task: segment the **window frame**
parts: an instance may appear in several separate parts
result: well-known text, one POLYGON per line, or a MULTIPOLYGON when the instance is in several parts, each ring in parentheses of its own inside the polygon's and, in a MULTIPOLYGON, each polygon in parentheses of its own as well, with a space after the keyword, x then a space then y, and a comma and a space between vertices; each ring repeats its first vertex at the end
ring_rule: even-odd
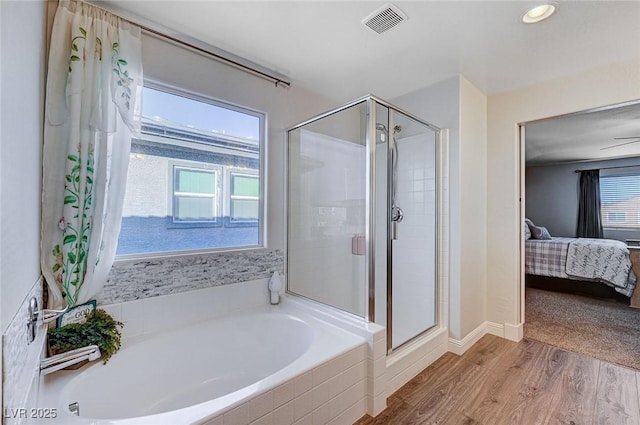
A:
MULTIPOLYGON (((115 256, 114 263, 142 259, 156 259, 228 252, 263 250, 267 248, 267 231, 268 227, 266 189, 268 183, 266 174, 268 153, 268 113, 258 109, 241 105, 227 100, 220 99, 210 95, 197 92, 159 81, 145 78, 143 86, 154 90, 158 90, 170 94, 187 98, 256 117, 259 123, 259 152, 258 156, 259 170, 256 174, 259 179, 258 218, 257 222, 258 232, 258 239, 257 244, 253 245, 185 250, 179 250, 129 254, 120 254, 115 256)), ((223 186, 223 190, 219 192, 219 200, 222 205, 217 205, 225 214, 226 209, 226 193, 228 185, 224 180, 226 172, 222 169, 218 175, 223 186)), ((176 222, 170 227, 195 227, 202 226, 207 227, 214 226, 209 222, 176 222)), ((168 196, 172 197, 174 181, 173 176, 169 180, 168 196)), ((173 199, 168 205, 172 209, 169 213, 173 215, 173 199)), ((220 226, 224 224, 224 219, 215 225, 220 226)), ((182 162, 178 159, 170 159, 170 167, 171 161, 182 162)), ((170 146, 180 146, 178 143, 170 146)), ((145 139, 141 136, 139 140, 145 139)))

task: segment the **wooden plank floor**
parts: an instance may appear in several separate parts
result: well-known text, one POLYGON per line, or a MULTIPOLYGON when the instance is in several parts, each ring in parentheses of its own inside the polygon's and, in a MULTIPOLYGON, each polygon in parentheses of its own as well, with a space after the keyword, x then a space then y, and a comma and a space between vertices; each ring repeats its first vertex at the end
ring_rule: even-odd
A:
POLYGON ((375 418, 364 416, 355 425, 528 425, 547 424, 586 425, 640 425, 640 372, 527 339, 516 343, 487 334, 461 357, 448 352, 387 399, 387 409, 375 418))

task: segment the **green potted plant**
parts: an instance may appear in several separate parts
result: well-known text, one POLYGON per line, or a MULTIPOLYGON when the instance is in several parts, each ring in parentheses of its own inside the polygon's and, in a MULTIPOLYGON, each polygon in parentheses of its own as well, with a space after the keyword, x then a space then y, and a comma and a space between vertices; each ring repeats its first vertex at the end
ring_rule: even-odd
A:
MULTIPOLYGON (((84 323, 73 323, 57 328, 51 328, 48 332, 48 345, 49 355, 53 355, 84 347, 88 345, 96 345, 100 348, 102 362, 106 364, 113 354, 114 354, 121 348, 121 334, 118 328, 123 326, 123 323, 114 319, 102 309, 98 309, 88 314, 84 323)), ((83 363, 76 367, 80 367, 83 363)))

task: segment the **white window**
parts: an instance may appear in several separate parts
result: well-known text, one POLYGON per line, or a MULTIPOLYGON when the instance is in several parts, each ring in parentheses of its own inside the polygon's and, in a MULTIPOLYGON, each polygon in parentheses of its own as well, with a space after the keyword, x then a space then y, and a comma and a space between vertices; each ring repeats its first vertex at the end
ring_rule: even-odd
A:
POLYGON ((605 176, 600 178, 601 208, 603 227, 616 228, 632 228, 636 229, 640 228, 640 174, 634 173, 630 174, 605 176))
POLYGON ((157 253, 227 249, 262 246, 262 234, 264 205, 262 176, 265 114, 197 95, 154 86, 143 88, 142 138, 133 140, 127 179, 127 186, 117 255, 141 255, 157 253))
POLYGON ((257 222, 259 217, 259 176, 255 174, 244 171, 239 171, 229 170, 229 224, 253 224, 257 222))
POLYGON ((175 223, 200 222, 208 222, 215 223, 219 220, 217 188, 218 176, 218 172, 213 170, 188 168, 179 166, 173 166, 173 212, 172 216, 175 223))

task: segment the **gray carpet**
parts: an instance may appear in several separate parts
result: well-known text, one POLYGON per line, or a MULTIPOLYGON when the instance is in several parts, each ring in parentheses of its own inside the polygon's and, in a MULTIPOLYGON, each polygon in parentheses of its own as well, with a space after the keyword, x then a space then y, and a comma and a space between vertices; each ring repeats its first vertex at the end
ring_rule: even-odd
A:
POLYGON ((577 295, 552 292, 527 287, 524 332, 524 337, 571 351, 586 354, 598 359, 640 370, 640 309, 633 309, 621 303, 610 300, 594 299, 577 295))

